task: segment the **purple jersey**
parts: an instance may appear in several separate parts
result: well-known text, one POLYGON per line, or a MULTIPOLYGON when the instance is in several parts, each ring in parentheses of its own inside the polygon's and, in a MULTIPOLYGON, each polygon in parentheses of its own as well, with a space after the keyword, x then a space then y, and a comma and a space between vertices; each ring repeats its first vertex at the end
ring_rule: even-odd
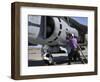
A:
POLYGON ((73 37, 74 38, 70 38, 69 43, 70 43, 70 47, 73 49, 77 48, 78 42, 77 44, 77 39, 73 37))

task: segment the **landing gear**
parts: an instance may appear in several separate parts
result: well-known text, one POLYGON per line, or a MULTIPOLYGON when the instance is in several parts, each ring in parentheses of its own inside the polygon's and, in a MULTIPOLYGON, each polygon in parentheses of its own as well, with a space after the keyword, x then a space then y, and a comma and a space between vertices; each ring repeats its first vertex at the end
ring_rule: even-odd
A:
POLYGON ((49 65, 55 65, 56 63, 55 61, 54 63, 53 56, 50 54, 47 53, 43 55, 43 59, 46 64, 49 65))

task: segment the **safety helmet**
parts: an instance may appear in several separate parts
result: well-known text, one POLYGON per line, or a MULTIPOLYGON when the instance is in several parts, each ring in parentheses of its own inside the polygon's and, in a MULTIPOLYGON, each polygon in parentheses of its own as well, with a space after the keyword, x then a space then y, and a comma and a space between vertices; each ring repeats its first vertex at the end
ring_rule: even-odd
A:
POLYGON ((74 34, 71 34, 72 37, 74 37, 74 34))

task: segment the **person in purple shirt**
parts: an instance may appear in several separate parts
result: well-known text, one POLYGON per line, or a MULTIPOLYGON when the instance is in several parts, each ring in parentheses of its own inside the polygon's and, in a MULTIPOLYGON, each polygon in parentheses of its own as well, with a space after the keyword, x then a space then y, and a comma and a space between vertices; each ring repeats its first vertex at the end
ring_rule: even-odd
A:
POLYGON ((78 46, 77 38, 74 36, 75 35, 70 33, 66 36, 70 37, 68 38, 69 40, 69 45, 71 49, 70 53, 68 55, 68 65, 70 65, 73 57, 74 61, 76 61, 77 57, 80 61, 81 60, 80 55, 78 49, 79 51, 78 46))
POLYGON ((69 39, 69 43, 72 49, 77 49, 78 46, 76 45, 78 45, 77 40, 78 39, 74 38, 74 34, 71 34, 69 39))

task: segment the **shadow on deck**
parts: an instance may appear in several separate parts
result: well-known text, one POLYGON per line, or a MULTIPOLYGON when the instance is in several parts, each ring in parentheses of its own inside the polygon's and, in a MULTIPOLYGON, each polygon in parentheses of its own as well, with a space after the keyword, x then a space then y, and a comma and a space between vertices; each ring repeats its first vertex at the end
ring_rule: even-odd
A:
MULTIPOLYGON (((64 65, 62 64, 67 65, 68 65, 68 57, 66 56, 58 56, 60 57, 55 57, 53 58, 56 63, 56 65, 64 65)), ((47 66, 47 64, 42 60, 29 60, 28 63, 29 68, 31 66, 47 66)), ((74 64, 82 64, 78 59, 75 63, 72 59, 71 63, 74 64)))

